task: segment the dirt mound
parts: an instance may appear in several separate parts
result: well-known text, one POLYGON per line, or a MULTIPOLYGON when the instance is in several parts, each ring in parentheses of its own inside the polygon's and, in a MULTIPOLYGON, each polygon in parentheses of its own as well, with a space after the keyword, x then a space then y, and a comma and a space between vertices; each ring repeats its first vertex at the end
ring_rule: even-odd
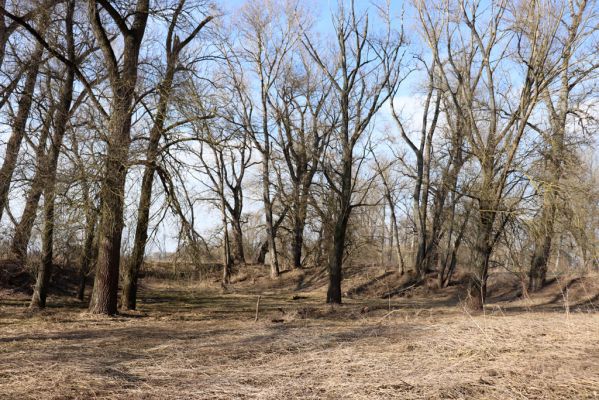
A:
MULTIPOLYGON (((20 294, 31 295, 33 292, 33 287, 35 283, 35 272, 28 267, 24 267, 14 260, 6 259, 0 261, 0 290, 2 294, 7 296, 15 294, 20 294)), ((79 272, 77 267, 73 265, 54 264, 50 284, 50 293, 55 294, 69 296, 76 294, 79 283, 79 272)))
POLYGON ((31 273, 25 269, 18 263, 13 260, 7 259, 5 260, 0 260, 0 291, 8 293, 20 293, 31 294, 32 292, 31 288, 34 281, 31 273))
POLYGON ((550 280, 549 284, 539 292, 529 295, 533 299, 543 301, 548 305, 567 306, 565 307, 589 306, 599 311, 599 274, 591 274, 583 276, 570 276, 556 277, 550 280))

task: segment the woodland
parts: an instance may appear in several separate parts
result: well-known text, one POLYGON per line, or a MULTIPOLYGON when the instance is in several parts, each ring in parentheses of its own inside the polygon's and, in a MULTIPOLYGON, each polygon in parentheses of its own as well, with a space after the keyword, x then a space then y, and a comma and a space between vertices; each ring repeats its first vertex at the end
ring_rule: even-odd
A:
POLYGON ((414 399, 595 399, 599 394, 599 8, 597 0, 306 0, 0 0, 0 398, 15 399, 176 399, 391 398, 414 399))

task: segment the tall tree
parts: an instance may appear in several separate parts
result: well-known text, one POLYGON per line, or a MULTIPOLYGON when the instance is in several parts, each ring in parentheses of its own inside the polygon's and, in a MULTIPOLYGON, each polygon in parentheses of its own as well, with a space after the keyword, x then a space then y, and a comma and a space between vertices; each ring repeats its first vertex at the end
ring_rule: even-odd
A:
POLYGON ((101 206, 98 239, 98 253, 94 285, 89 309, 91 313, 104 314, 116 314, 117 304, 121 238, 123 226, 124 190, 127 171, 133 103, 138 73, 140 50, 145 31, 149 13, 149 0, 138 0, 132 9, 128 7, 124 10, 117 10, 108 0, 88 0, 88 13, 92 30, 102 53, 111 88, 110 114, 108 125, 107 145, 100 198, 101 206), (117 57, 103 22, 100 7, 104 9, 119 30, 122 40, 122 57, 117 57), (127 23, 132 19, 131 26, 127 23))
POLYGON ((595 70, 599 68, 596 54, 585 42, 593 32, 597 31, 597 18, 591 10, 596 3, 584 1, 557 4, 547 3, 544 14, 556 24, 564 27, 563 37, 559 41, 559 48, 557 52, 559 69, 558 81, 555 90, 548 86, 542 96, 542 101, 548 111, 549 130, 539 130, 543 138, 546 148, 545 170, 539 186, 542 199, 541 212, 534 226, 534 247, 530 265, 528 290, 533 292, 541 289, 545 284, 558 212, 561 182, 567 158, 568 113, 573 112, 572 97, 578 86, 585 83, 595 70))
POLYGON ((270 254, 271 277, 275 278, 280 274, 273 206, 274 198, 272 191, 271 173, 273 124, 270 98, 275 84, 281 75, 286 56, 299 41, 300 22, 303 18, 298 1, 263 1, 246 3, 242 10, 242 15, 239 27, 242 41, 236 50, 236 54, 228 60, 234 89, 244 109, 240 111, 238 122, 252 139, 254 145, 261 157, 261 181, 268 247, 270 254), (256 78, 257 84, 256 89, 244 81, 245 75, 251 74, 256 78), (248 74, 243 74, 240 70, 247 70, 248 74))
POLYGON ((510 40, 519 36, 517 30, 508 28, 508 3, 502 0, 489 9, 481 7, 481 2, 477 0, 459 0, 447 9, 444 15, 436 15, 435 5, 418 1, 417 7, 425 38, 436 62, 444 90, 450 95, 455 110, 464 112, 458 115, 462 120, 470 152, 480 167, 480 179, 469 195, 476 200, 476 241, 473 254, 473 269, 470 276, 467 295, 469 306, 474 309, 482 309, 486 296, 488 275, 493 250, 512 212, 513 204, 505 200, 514 187, 509 181, 514 175, 514 164, 530 118, 538 104, 539 96, 549 82, 547 74, 555 73, 553 66, 545 64, 556 28, 542 23, 542 18, 536 2, 522 7, 513 17, 522 22, 532 33, 530 41, 510 40), (520 74, 511 73, 511 79, 503 79, 504 65, 514 63, 523 67, 520 74), (459 18, 449 17, 452 12, 459 13, 459 18), (443 54, 440 49, 443 43, 449 43, 444 48, 443 54), (514 59, 506 55, 513 50, 514 59), (504 55, 497 58, 493 54, 504 55))
MULTIPOLYGON (((9 190, 14 171, 17 165, 17 160, 21 145, 26 133, 28 120, 32 105, 38 75, 44 52, 44 46, 40 43, 36 43, 33 51, 27 63, 28 65, 23 86, 20 97, 17 104, 17 111, 12 122, 12 132, 6 147, 3 163, 0 169, 0 220, 7 205, 9 190)), ((38 16, 37 30, 43 34, 49 24, 49 13, 47 9, 38 16)))
POLYGON ((332 248, 329 257, 329 283, 327 294, 327 303, 342 303, 341 281, 347 229, 352 210, 361 204, 352 201, 357 182, 356 177, 361 165, 357 160, 355 150, 360 139, 369 128, 370 123, 379 109, 390 98, 388 87, 394 88, 399 81, 399 72, 404 42, 402 35, 391 30, 389 18, 385 32, 379 37, 372 33, 367 11, 361 15, 357 13, 353 0, 348 7, 341 3, 334 21, 335 36, 334 51, 329 61, 317 47, 312 39, 306 34, 303 40, 305 48, 330 81, 340 116, 334 131, 323 168, 324 173, 334 195, 336 213, 333 217, 332 248))
MULTIPOLYGON (((45 173, 44 202, 44 224, 42 232, 42 253, 41 262, 37 272, 36 282, 30 306, 32 308, 44 308, 46 304, 46 299, 53 263, 54 218, 57 165, 63 140, 68 124, 71 111, 71 105, 73 97, 73 88, 75 77, 74 67, 66 65, 66 71, 59 95, 53 127, 54 133, 52 137, 50 150, 44 164, 45 173)), ((75 64, 76 59, 73 15, 75 8, 75 0, 71 0, 66 3, 65 22, 66 57, 71 61, 71 65, 75 64)))
POLYGON ((333 114, 329 108, 331 86, 327 79, 304 53, 299 53, 300 62, 298 66, 289 62, 280 80, 275 85, 276 89, 271 101, 273 106, 278 135, 276 142, 284 160, 279 168, 275 163, 275 169, 280 170, 284 169, 284 173, 278 172, 283 201, 289 205, 292 222, 292 255, 294 268, 301 268, 305 228, 311 187, 315 175, 318 170, 322 156, 335 122, 328 117, 333 114), (285 185, 283 179, 290 181, 290 193, 285 193, 285 185), (280 177, 284 174, 285 178, 280 177))
POLYGON ((215 16, 210 15, 202 19, 191 32, 181 39, 178 24, 186 5, 186 0, 180 0, 170 18, 170 23, 167 31, 165 47, 166 51, 166 68, 163 76, 157 87, 158 97, 157 106, 153 118, 154 123, 150 131, 149 142, 146 151, 146 163, 142 180, 135 233, 134 244, 130 261, 124 265, 122 297, 121 304, 124 309, 132 310, 136 309, 137 287, 139 271, 143 262, 147 240, 152 192, 152 188, 156 171, 156 164, 159 153, 159 145, 165 131, 165 123, 168 117, 168 110, 176 72, 184 69, 180 65, 180 57, 186 46, 190 44, 199 33, 215 16))

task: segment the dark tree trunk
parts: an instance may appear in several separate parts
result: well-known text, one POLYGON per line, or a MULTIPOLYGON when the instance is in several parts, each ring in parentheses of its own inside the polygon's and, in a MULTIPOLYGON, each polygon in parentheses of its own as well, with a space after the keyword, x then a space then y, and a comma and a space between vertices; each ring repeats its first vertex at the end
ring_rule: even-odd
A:
MULTIPOLYGON (((223 229, 223 246, 222 261, 223 267, 222 284, 225 285, 230 283, 231 272, 232 266, 232 259, 230 249, 230 245, 229 234, 227 226, 228 224, 226 212, 226 207, 225 203, 224 198, 221 198, 221 209, 223 229)), ((221 185, 225 184, 221 180, 221 185)))
MULTIPOLYGON (((166 45, 167 51, 167 63, 165 75, 158 87, 159 97, 155 120, 150 133, 150 138, 146 154, 146 160, 147 164, 144 171, 142 182, 133 250, 131 260, 124 265, 121 307, 128 310, 135 310, 136 306, 139 272, 142 266, 147 242, 152 191, 154 176, 157 168, 156 163, 159 151, 159 144, 164 132, 164 125, 167 117, 168 107, 172 91, 172 87, 180 52, 184 47, 212 17, 207 17, 199 25, 191 35, 182 41, 176 36, 168 35, 166 45)), ((181 12, 183 3, 179 3, 171 23, 176 25, 177 17, 181 12)), ((170 25, 171 34, 175 25, 170 25)))
POLYGON ((117 302, 121 239, 123 226, 124 188, 126 179, 128 152, 130 140, 129 136, 131 117, 129 109, 133 92, 123 100, 114 99, 110 124, 111 140, 108 144, 106 163, 104 169, 105 178, 102 184, 100 195, 101 199, 100 220, 98 239, 98 254, 94 285, 90 302, 90 312, 97 314, 105 314, 112 315, 117 312, 117 302))
MULTIPOLYGON (((98 247, 96 231, 99 213, 99 209, 96 207, 95 202, 92 198, 89 182, 84 175, 81 184, 83 197, 86 209, 85 216, 85 221, 86 225, 84 242, 80 260, 79 281, 79 286, 77 296, 78 300, 83 301, 85 292, 87 277, 91 268, 95 263, 98 247)), ((78 153, 78 144, 76 140, 72 141, 75 152, 78 153)), ((83 168, 83 164, 79 163, 79 168, 83 168)))
POLYGON ((232 233, 232 257, 234 262, 238 264, 245 264, 245 254, 243 244, 243 234, 241 226, 240 216, 232 215, 231 221, 232 233))
POLYGON ((548 263, 550 255, 552 242, 552 235, 547 234, 542 237, 540 241, 535 244, 529 275, 529 284, 528 288, 529 292, 537 292, 545 286, 548 267, 548 263))
MULTIPOLYGON (((56 117, 54 123, 54 134, 46 165, 46 185, 44 193, 44 225, 42 235, 42 256, 30 308, 45 308, 46 300, 53 264, 53 244, 54 220, 57 165, 63 138, 67 128, 73 93, 74 71, 72 67, 67 67, 67 71, 63 85, 60 90, 59 101, 56 112, 56 117)), ((66 17, 67 45, 70 60, 75 60, 75 53, 73 31, 73 18, 75 2, 71 0, 68 4, 66 17)))
POLYGON ((36 150, 36 171, 26 198, 25 205, 21 218, 15 228, 15 232, 11 244, 11 251, 14 256, 20 263, 24 263, 27 255, 27 249, 37 214, 40 199, 44 189, 45 181, 45 174, 47 174, 49 168, 45 149, 48 136, 50 132, 50 124, 54 117, 53 112, 49 111, 46 117, 38 146, 36 150))
POLYGON ((297 209, 295 213, 293 224, 293 241, 292 245, 293 257, 293 268, 298 269, 302 268, 302 255, 304 239, 304 231, 306 222, 306 205, 304 200, 298 198, 296 201, 296 205, 297 209))
MULTIPOLYGON (((145 32, 149 8, 149 0, 137 0, 132 27, 123 32, 123 54, 122 69, 119 65, 102 24, 97 2, 90 0, 87 5, 93 32, 104 56, 112 92, 107 149, 105 157, 104 176, 100 193, 100 220, 98 238, 98 253, 94 285, 89 308, 90 313, 114 315, 117 311, 118 285, 122 230, 124 225, 123 214, 126 178, 130 143, 131 139, 130 134, 133 102, 138 72, 138 60, 141 43, 145 32)), ((121 25, 127 25, 123 17, 111 14, 111 18, 118 20, 121 25)))
POLYGON ((136 304, 139 272, 143 262, 148 234, 149 219, 153 181, 154 177, 155 169, 154 165, 148 165, 145 170, 142 181, 141 192, 139 204, 133 251, 129 262, 124 265, 122 289, 121 307, 126 310, 136 310, 136 304))
POLYGON ((94 246, 95 242, 95 236, 98 214, 97 210, 93 209, 88 211, 87 221, 84 244, 81 258, 79 284, 77 295, 77 300, 83 301, 87 278, 91 265, 92 265, 97 254, 97 246, 94 246))
MULTIPOLYGON (((327 292, 327 303, 341 304, 342 300, 341 283, 343 278, 342 273, 347 227, 351 211, 352 183, 353 146, 348 141, 344 145, 344 150, 342 164, 341 185, 341 190, 339 194, 339 206, 338 213, 335 218, 336 219, 333 232, 333 244, 331 252, 329 254, 329 284, 327 292)), ((344 134, 343 137, 348 137, 344 134)))
POLYGON ((493 226, 496 215, 494 211, 484 211, 495 209, 484 202, 479 209, 480 216, 478 236, 476 241, 475 254, 475 272, 470 275, 467 291, 467 304, 470 309, 475 310, 482 310, 486 300, 487 282, 490 259, 493 248, 493 226))
POLYGON ((345 246, 345 241, 348 218, 345 216, 341 216, 336 223, 333 234, 333 244, 331 253, 329 255, 329 282, 326 303, 342 304, 342 296, 341 285, 343 277, 342 274, 342 270, 345 246))
POLYGON ((267 239, 262 242, 258 248, 258 250, 254 257, 253 262, 255 264, 264 264, 266 255, 268 253, 269 247, 269 243, 268 239, 267 239))
POLYGON ((297 220, 296 220, 294 224, 294 228, 293 229, 294 233, 293 240, 293 268, 298 269, 302 268, 302 254, 303 244, 304 228, 304 224, 297 220))

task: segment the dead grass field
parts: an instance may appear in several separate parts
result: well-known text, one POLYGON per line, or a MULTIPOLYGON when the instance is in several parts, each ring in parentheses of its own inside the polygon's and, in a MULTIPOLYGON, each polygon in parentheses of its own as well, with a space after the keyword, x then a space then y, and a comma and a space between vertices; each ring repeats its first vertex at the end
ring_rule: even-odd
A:
MULTIPOLYGON (((65 297, 50 297, 51 307, 42 313, 27 314, 25 295, 0 299, 0 399, 337 399, 599 399, 599 316, 593 303, 584 301, 570 308, 558 302, 542 308, 543 300, 495 301, 483 314, 471 315, 452 300, 452 292, 387 299, 349 298, 345 305, 332 308, 323 304, 323 287, 295 291, 286 277, 276 289, 252 289, 249 282, 240 283, 226 294, 205 285, 146 282, 141 295, 140 312, 110 318, 89 316, 80 304, 65 297), (262 295, 258 322, 254 321, 257 293, 262 295)), ((556 293, 545 293, 548 300, 556 293)))

